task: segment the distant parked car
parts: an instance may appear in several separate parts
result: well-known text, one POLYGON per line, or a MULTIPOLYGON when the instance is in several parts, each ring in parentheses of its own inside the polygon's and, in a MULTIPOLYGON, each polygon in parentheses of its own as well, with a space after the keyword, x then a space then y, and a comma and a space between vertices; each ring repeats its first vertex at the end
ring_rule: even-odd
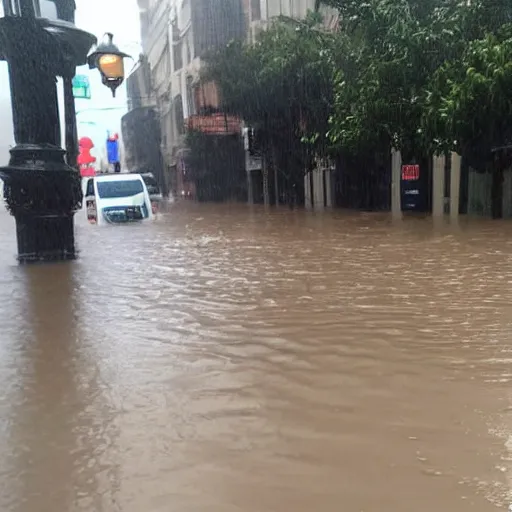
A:
POLYGON ((159 210, 163 197, 162 193, 158 184, 154 176, 151 172, 143 172, 135 171, 131 174, 140 174, 146 185, 150 198, 152 206, 153 213, 155 213, 159 210))

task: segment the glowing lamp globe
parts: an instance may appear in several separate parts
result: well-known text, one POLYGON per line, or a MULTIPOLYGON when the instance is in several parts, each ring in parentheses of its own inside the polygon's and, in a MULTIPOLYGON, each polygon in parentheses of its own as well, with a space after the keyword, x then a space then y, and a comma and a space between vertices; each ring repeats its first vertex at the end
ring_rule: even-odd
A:
POLYGON ((124 78, 124 65, 123 58, 118 55, 107 54, 99 57, 98 62, 98 67, 101 73, 107 80, 112 79, 117 80, 115 79, 124 78))
POLYGON ((121 85, 124 80, 125 75, 124 68, 124 58, 130 56, 120 51, 117 46, 113 43, 113 35, 107 32, 105 41, 99 45, 93 53, 88 56, 89 69, 98 69, 102 78, 102 83, 111 89, 114 97, 117 88, 121 85))

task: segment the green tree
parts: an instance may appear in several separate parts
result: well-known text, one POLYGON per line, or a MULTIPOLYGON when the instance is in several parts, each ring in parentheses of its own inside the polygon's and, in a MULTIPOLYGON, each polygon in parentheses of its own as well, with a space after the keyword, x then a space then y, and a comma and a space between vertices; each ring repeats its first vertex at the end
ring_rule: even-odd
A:
POLYGON ((498 31, 512 20, 512 3, 507 0, 382 0, 324 0, 318 3, 337 8, 340 13, 340 46, 344 50, 336 65, 334 114, 331 119, 331 136, 334 142, 360 151, 382 141, 387 142, 406 153, 429 150, 436 146, 429 138, 438 139, 437 133, 432 129, 436 123, 445 130, 441 121, 426 125, 422 121, 427 110, 431 119, 438 99, 444 94, 443 76, 462 69, 468 53, 468 45, 498 31), (421 127, 430 129, 426 134, 421 127))
POLYGON ((509 149, 496 152, 497 148, 507 148, 512 142, 512 25, 504 25, 495 34, 488 34, 483 38, 469 42, 460 59, 448 62, 441 66, 432 77, 431 88, 426 101, 423 120, 425 134, 434 142, 433 147, 437 152, 452 150, 457 151, 465 157, 471 167, 482 172, 491 172, 493 177, 492 198, 493 217, 502 217, 502 192, 503 170, 511 165, 511 155, 509 149))
POLYGON ((457 151, 469 157, 476 168, 486 166, 490 158, 492 148, 505 145, 511 141, 512 133, 511 115, 512 111, 512 26, 506 26, 498 34, 489 34, 484 38, 470 42, 459 60, 446 62, 434 74, 431 81, 431 89, 425 102, 424 119, 426 131, 432 135, 438 148, 457 151))
POLYGON ((232 42, 226 47, 208 57, 204 80, 214 80, 219 89, 223 109, 227 112, 241 117, 245 122, 261 131, 263 147, 267 160, 284 175, 290 187, 302 188, 304 172, 310 166, 314 155, 327 153, 327 143, 328 122, 332 101, 332 70, 328 49, 334 40, 333 36, 321 30, 321 18, 316 14, 311 13, 304 22, 281 18, 262 33, 254 45, 232 42))
POLYGON ((224 109, 262 130, 265 154, 292 182, 301 184, 304 170, 310 167, 314 156, 336 153, 363 155, 387 151, 391 147, 401 150, 405 159, 427 157, 433 152, 458 150, 477 168, 504 167, 493 159, 492 148, 510 143, 512 136, 510 125, 511 43, 512 2, 505 0, 326 0, 317 2, 339 9, 339 28, 334 34, 323 31, 319 16, 312 14, 303 22, 279 19, 252 45, 234 42, 208 58, 207 77, 218 84, 224 109))
POLYGON ((376 148, 393 146, 409 157, 425 152, 424 137, 420 130, 426 86, 435 70, 446 60, 455 56, 462 51, 462 41, 463 13, 454 0, 370 0, 361 2, 353 0, 325 0, 325 4, 335 7, 340 11, 340 26, 337 38, 340 42, 335 64, 334 89, 335 98, 329 133, 332 141, 341 148, 347 148, 355 152, 366 152, 376 148))

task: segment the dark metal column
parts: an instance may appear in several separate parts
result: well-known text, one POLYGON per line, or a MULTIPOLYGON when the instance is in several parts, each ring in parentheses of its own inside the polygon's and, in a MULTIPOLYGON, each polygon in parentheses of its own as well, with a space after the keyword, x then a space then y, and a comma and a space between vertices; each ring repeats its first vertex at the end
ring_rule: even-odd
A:
POLYGON ((35 18, 36 13, 39 9, 39 2, 37 2, 37 7, 34 0, 17 0, 19 7, 20 15, 24 17, 31 18, 35 18))
MULTIPOLYGON (((75 258, 73 216, 81 201, 81 186, 78 172, 67 165, 64 160, 65 151, 60 148, 60 131, 56 84, 57 66, 61 65, 62 59, 53 37, 40 26, 34 17, 11 17, 1 19, 2 46, 9 65, 14 127, 16 146, 12 149, 9 165, 0 169, 0 174, 4 181, 4 195, 11 214, 15 217, 18 247, 18 258, 20 262, 67 260, 75 258)), ((23 0, 22 7, 29 11, 28 0, 23 0)))
POLYGON ((73 90, 72 83, 73 77, 68 75, 63 77, 64 91, 65 125, 65 144, 67 155, 66 157, 68 165, 77 169, 77 158, 79 153, 75 100, 73 94, 73 90))
POLYGON ((11 60, 9 64, 10 85, 13 110, 14 133, 16 143, 35 144, 43 143, 52 144, 56 146, 60 146, 60 124, 57 99, 56 84, 56 78, 47 67, 42 66, 40 72, 35 73, 37 66, 34 57, 27 56, 27 58, 11 60))

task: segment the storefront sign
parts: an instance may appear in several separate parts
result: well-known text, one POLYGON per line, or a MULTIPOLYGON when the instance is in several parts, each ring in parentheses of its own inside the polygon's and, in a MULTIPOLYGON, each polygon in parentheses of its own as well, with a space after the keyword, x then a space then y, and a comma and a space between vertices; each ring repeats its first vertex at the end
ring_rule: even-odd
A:
POLYGON ((236 134, 240 133, 241 121, 234 117, 221 114, 214 114, 212 115, 203 116, 195 115, 191 116, 187 119, 188 129, 200 131, 204 133, 215 134, 236 134))
POLYGON ((412 164, 414 165, 402 165, 402 180, 406 181, 410 181, 419 180, 420 176, 420 166, 416 164, 412 164))
POLYGON ((258 157, 250 156, 247 151, 246 153, 246 171, 249 172, 254 171, 258 171, 262 169, 262 157, 258 157))
POLYGON ((401 165, 401 193, 402 209, 406 211, 423 211, 425 207, 424 185, 420 180, 420 166, 417 164, 401 165))

